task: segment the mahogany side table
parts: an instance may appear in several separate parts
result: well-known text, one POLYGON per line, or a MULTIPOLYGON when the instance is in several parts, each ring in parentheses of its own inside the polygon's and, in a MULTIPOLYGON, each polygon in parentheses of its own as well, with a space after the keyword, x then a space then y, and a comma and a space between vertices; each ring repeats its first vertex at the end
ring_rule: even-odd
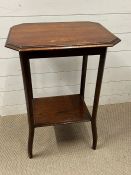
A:
POLYGON ((14 26, 11 28, 5 46, 11 49, 19 51, 21 65, 23 78, 26 101, 28 117, 29 128, 28 149, 28 154, 29 158, 32 158, 32 152, 34 133, 35 128, 45 126, 60 124, 66 124, 75 122, 79 122, 90 121, 92 130, 93 139, 93 143, 92 148, 96 150, 97 142, 97 132, 96 119, 100 92, 103 74, 106 55, 107 47, 112 47, 121 40, 98 23, 90 22, 58 22, 56 23, 27 23, 14 26), (61 57, 66 57, 69 56, 83 56, 82 70, 81 77, 80 94, 62 96, 39 98, 33 98, 33 94, 31 77, 30 64, 30 59, 61 57), (92 114, 90 114, 86 105, 84 101, 84 95, 87 65, 88 55, 100 55, 98 71, 95 91, 93 107, 92 114))

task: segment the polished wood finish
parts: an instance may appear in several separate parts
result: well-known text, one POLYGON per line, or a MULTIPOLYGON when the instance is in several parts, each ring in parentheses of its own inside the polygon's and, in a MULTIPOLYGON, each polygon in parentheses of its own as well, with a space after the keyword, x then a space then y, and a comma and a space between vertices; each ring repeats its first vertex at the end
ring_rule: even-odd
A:
POLYGON ((34 123, 35 127, 42 126, 54 125, 59 124, 64 124, 76 122, 85 121, 89 121, 91 120, 91 116, 84 101, 79 94, 78 95, 74 95, 60 96, 53 97, 37 98, 33 99, 33 109, 34 109, 33 113, 34 119, 34 123))
POLYGON ((86 76, 87 64, 88 58, 87 54, 86 57, 84 54, 83 58, 82 67, 81 80, 80 90, 80 94, 83 98, 84 99, 85 86, 86 76))
POLYGON ((36 50, 32 51, 21 51, 18 53, 22 53, 23 57, 26 57, 26 59, 34 59, 45 58, 64 57, 75 56, 90 55, 99 55, 102 51, 103 53, 103 47, 95 47, 91 48, 73 48, 57 50, 50 50, 34 51, 36 50))
POLYGON ((28 154, 29 158, 32 158, 32 151, 33 145, 34 131, 36 127, 46 126, 60 124, 65 124, 77 122, 91 121, 93 140, 92 148, 96 150, 97 142, 97 130, 96 119, 103 74, 107 48, 113 46, 121 40, 111 33, 101 25, 97 23, 89 22, 63 22, 61 23, 45 23, 23 24, 17 25, 11 28, 6 44, 6 47, 19 51, 24 85, 27 108, 28 116, 29 129, 28 148, 28 154), (30 64, 30 59, 39 58, 63 57, 72 56, 83 56, 82 70, 81 77, 80 94, 77 94, 64 96, 37 98, 33 98, 32 85, 31 79, 30 64), (99 65, 98 70, 95 93, 94 97, 93 110, 91 115, 84 101, 84 96, 86 76, 87 65, 88 55, 100 55, 99 65))
POLYGON ((17 25, 11 28, 6 44, 6 48, 7 47, 20 51, 49 50, 57 50, 73 48, 80 48, 101 47, 110 47, 114 45, 120 41, 117 37, 106 29, 101 25, 99 23, 89 22, 58 22, 56 23, 28 23, 17 25))
POLYGON ((23 80, 24 87, 25 93, 26 102, 28 117, 29 130, 28 147, 28 154, 29 158, 32 158, 32 149, 33 145, 34 131, 34 126, 33 111, 33 107, 32 103, 33 97, 32 85, 31 76, 30 66, 29 59, 25 59, 22 54, 21 52, 20 54, 20 61, 22 70, 23 80))
POLYGON ((98 71, 96 85, 94 98, 93 107, 92 115, 91 124, 92 129, 93 141, 92 148, 95 149, 96 149, 97 143, 97 132, 96 119, 98 107, 99 101, 99 99, 101 87, 103 75, 105 62, 106 56, 107 48, 104 48, 102 54, 101 52, 100 57, 98 71))

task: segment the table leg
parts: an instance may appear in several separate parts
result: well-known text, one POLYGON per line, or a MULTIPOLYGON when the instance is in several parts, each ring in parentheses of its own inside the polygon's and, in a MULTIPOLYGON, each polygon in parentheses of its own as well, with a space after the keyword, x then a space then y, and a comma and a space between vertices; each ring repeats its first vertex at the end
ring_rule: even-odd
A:
POLYGON ((33 144, 34 132, 34 128, 33 111, 32 101, 33 99, 32 84, 31 80, 30 65, 29 59, 22 55, 22 53, 20 53, 20 58, 22 73, 24 86, 25 94, 27 108, 28 118, 29 129, 28 146, 28 154, 29 158, 32 158, 32 152, 33 144))
POLYGON ((88 57, 89 56, 85 55, 83 57, 82 69, 81 80, 80 93, 80 94, 84 100, 84 98, 85 84, 86 79, 86 75, 87 65, 88 57))
POLYGON ((95 149, 96 149, 97 143, 97 136, 98 138, 97 133, 96 118, 97 114, 99 99, 101 87, 102 80, 103 76, 104 68, 105 63, 106 55, 107 48, 104 48, 102 54, 101 52, 100 57, 98 71, 96 85, 94 98, 93 107, 91 122, 92 131, 93 139, 93 143, 92 148, 95 149))

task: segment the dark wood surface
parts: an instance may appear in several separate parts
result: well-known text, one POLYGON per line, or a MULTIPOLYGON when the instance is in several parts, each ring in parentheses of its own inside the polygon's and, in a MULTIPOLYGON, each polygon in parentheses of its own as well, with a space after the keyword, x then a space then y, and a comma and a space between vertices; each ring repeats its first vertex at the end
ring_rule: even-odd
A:
POLYGON ((20 60, 22 72, 23 77, 23 81, 25 93, 26 103, 28 118, 29 131, 28 146, 28 154, 29 158, 32 158, 32 149, 33 145, 34 133, 34 126, 33 109, 32 102, 33 96, 32 83, 31 78, 30 61, 29 59, 24 59, 23 55, 20 52, 20 60))
POLYGON ((99 62, 97 77, 95 91, 94 97, 93 108, 92 112, 91 125, 92 129, 93 141, 92 148, 95 149, 96 149, 97 143, 97 129, 96 120, 98 107, 100 94, 102 82, 103 75, 104 71, 104 67, 106 58, 107 48, 103 48, 103 52, 101 52, 99 62))
POLYGON ((81 75, 81 81, 80 90, 80 94, 83 98, 84 99, 85 85, 86 80, 86 76, 87 66, 88 56, 86 55, 87 56, 83 56, 82 68, 81 75))
POLYGON ((116 44, 120 41, 120 39, 110 32, 108 30, 98 23, 88 22, 58 22, 56 23, 27 23, 14 26, 11 28, 8 37, 7 41, 5 46, 19 51, 50 50, 56 50, 74 48, 80 48, 101 47, 110 47, 116 44))
POLYGON ((88 110, 84 101, 81 97, 80 95, 68 95, 66 96, 59 96, 53 97, 37 98, 33 99, 33 109, 34 123, 36 127, 39 126, 52 125, 61 124, 65 124, 69 123, 85 121, 89 121, 91 120, 91 116, 88 110))
POLYGON ((62 22, 58 23, 46 23, 22 24, 12 27, 9 33, 8 38, 6 43, 6 47, 19 51, 22 71, 25 93, 27 107, 29 127, 28 148, 28 154, 31 159, 33 155, 32 155, 34 132, 35 128, 37 127, 60 124, 75 123, 73 122, 91 121, 91 124, 93 140, 92 148, 96 150, 97 142, 97 129, 96 120, 99 100, 101 87, 105 61, 106 57, 107 47, 111 47, 120 42, 120 39, 106 29, 101 25, 97 23, 89 22, 62 22), (80 56, 81 54, 83 57, 82 70, 81 79, 80 94, 53 97, 39 98, 33 98, 31 77, 30 66, 30 59, 35 58, 55 57, 68 56, 80 56), (98 71, 96 84, 92 114, 90 114, 86 105, 84 101, 84 96, 86 76, 87 64, 87 59, 88 55, 96 55, 96 54, 100 55, 98 71))

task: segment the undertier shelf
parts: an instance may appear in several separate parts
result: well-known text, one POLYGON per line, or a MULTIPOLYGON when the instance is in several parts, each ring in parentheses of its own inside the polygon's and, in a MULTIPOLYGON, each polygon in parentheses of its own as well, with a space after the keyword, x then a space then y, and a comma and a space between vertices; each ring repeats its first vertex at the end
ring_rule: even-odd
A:
POLYGON ((62 124, 86 121, 90 121, 91 120, 91 116, 85 103, 81 96, 78 94, 74 95, 72 95, 60 96, 52 97, 36 98, 33 99, 33 114, 35 128, 40 126, 62 124))

